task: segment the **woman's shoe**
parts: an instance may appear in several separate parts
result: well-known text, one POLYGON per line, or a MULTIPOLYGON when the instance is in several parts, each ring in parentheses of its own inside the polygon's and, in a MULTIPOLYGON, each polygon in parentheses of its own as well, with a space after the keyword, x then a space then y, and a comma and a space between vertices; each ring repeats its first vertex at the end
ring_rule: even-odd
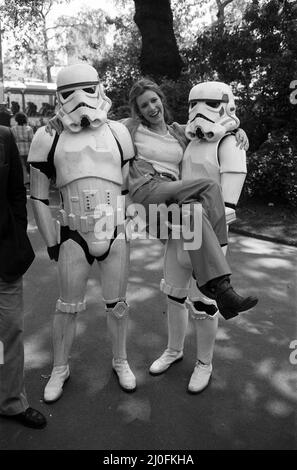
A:
POLYGON ((236 316, 241 312, 247 311, 256 305, 258 301, 257 297, 251 296, 245 298, 236 293, 230 283, 229 276, 224 276, 212 280, 203 286, 199 287, 200 291, 205 295, 210 298, 216 300, 217 305, 220 312, 223 317, 227 320, 236 316))

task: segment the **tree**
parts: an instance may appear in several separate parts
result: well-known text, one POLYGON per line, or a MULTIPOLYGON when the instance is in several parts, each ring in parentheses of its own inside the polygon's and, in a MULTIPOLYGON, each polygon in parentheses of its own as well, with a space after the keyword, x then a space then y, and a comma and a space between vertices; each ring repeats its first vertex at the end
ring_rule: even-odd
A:
POLYGON ((74 16, 60 16, 56 22, 55 27, 56 28, 55 37, 56 43, 60 45, 56 49, 67 53, 68 61, 72 57, 81 60, 86 60, 90 62, 97 61, 105 55, 107 49, 106 36, 108 31, 110 20, 101 9, 82 9, 74 16))
POLYGON ((193 43, 198 31, 202 29, 205 25, 210 7, 210 0, 193 0, 171 0, 171 5, 173 16, 173 21, 174 31, 178 46, 180 48, 190 47, 193 43))
POLYGON ((218 24, 219 30, 223 31, 225 24, 225 9, 227 5, 233 2, 233 0, 216 0, 216 2, 218 10, 217 14, 218 24))
POLYGON ((164 76, 175 79, 179 77, 183 64, 178 50, 173 28, 173 19, 170 0, 134 0, 135 6, 135 11, 134 20, 139 29, 142 39, 142 48, 140 58, 140 64, 141 70, 144 75, 149 75, 156 78, 164 76))
POLYGON ((112 44, 107 49, 103 57, 98 57, 93 61, 93 65, 98 71, 100 77, 103 82, 109 97, 113 103, 112 112, 114 118, 119 119, 128 116, 130 113, 128 105, 128 97, 129 91, 132 85, 141 75, 139 64, 139 58, 141 50, 141 42, 139 32, 135 24, 131 19, 132 14, 132 10, 129 10, 125 13, 121 12, 120 16, 113 18, 108 18, 107 20, 110 26, 114 28, 112 44))
POLYGON ((16 0, 11 0, 6 2, 0 8, 0 12, 5 20, 6 34, 11 33, 14 39, 14 45, 10 53, 14 58, 16 63, 20 64, 26 59, 27 64, 31 64, 30 72, 36 76, 36 66, 41 58, 43 64, 44 70, 40 70, 41 78, 51 83, 51 68, 54 63, 54 55, 49 45, 51 38, 51 29, 47 25, 47 18, 55 3, 62 3, 69 0, 36 0, 32 1, 16 0))

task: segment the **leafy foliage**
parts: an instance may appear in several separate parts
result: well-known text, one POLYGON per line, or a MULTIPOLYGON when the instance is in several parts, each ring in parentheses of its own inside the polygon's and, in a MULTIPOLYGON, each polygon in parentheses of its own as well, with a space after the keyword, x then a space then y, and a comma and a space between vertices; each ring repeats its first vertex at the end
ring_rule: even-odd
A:
POLYGON ((275 131, 269 136, 268 140, 261 145, 259 149, 248 157, 248 172, 244 192, 245 196, 264 198, 269 201, 278 202, 280 201, 287 202, 296 207, 297 201, 297 140, 296 133, 275 131))
POLYGON ((62 3, 62 0, 36 0, 32 1, 16 0, 11 0, 0 7, 0 14, 4 20, 3 22, 5 26, 4 32, 5 38, 13 37, 13 46, 8 52, 8 57, 12 63, 17 64, 21 69, 26 71, 26 75, 40 78, 45 81, 51 81, 50 69, 54 62, 54 55, 49 46, 50 36, 47 26, 47 18, 55 3, 56 4, 62 3))
POLYGON ((128 97, 131 86, 141 75, 138 58, 139 58, 141 47, 141 43, 138 31, 136 25, 131 22, 131 10, 125 14, 113 19, 109 19, 110 24, 114 26, 114 36, 113 45, 106 52, 102 58, 93 61, 93 65, 98 71, 100 77, 113 104, 111 111, 111 117, 119 119, 129 116, 128 97))
POLYGON ((289 4, 285 15, 279 13, 280 4, 279 0, 272 0, 265 2, 254 0, 247 9, 243 17, 243 23, 222 32, 216 28, 211 28, 198 36, 196 44, 190 49, 184 51, 185 56, 189 67, 188 71, 196 83, 201 80, 216 79, 233 84, 238 100, 239 113, 243 127, 247 130, 251 140, 252 148, 256 149, 266 139, 268 132, 283 127, 291 126, 296 119, 296 109, 289 103, 289 84, 297 74, 297 18, 293 8, 289 4))
POLYGON ((87 9, 83 8, 74 16, 62 16, 58 18, 55 27, 55 39, 58 45, 57 51, 67 52, 68 60, 72 58, 80 60, 85 60, 92 62, 103 56, 107 51, 106 39, 108 32, 108 18, 102 9, 87 9))
POLYGON ((182 74, 180 78, 176 81, 166 79, 161 82, 161 88, 164 93, 166 97, 167 103, 171 114, 172 120, 178 122, 182 124, 186 123, 188 119, 188 96, 192 85, 190 80, 188 74, 182 74))

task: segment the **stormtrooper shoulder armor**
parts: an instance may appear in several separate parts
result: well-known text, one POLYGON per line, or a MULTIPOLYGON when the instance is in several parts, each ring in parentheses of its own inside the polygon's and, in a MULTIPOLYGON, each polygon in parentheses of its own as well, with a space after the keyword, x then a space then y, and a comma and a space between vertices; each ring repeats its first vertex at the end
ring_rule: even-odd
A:
POLYGON ((31 144, 28 158, 28 162, 43 162, 47 161, 48 155, 54 140, 54 135, 51 136, 45 129, 45 125, 37 130, 34 136, 31 144))
POLYGON ((128 130, 124 124, 123 123, 112 120, 108 120, 108 123, 114 135, 117 139, 122 149, 124 162, 133 158, 135 153, 134 148, 130 134, 128 130))
POLYGON ((246 154, 245 150, 239 148, 236 144, 236 139, 234 135, 230 134, 223 138, 219 145, 219 149, 218 153, 219 157, 220 173, 247 173, 246 160, 246 154))

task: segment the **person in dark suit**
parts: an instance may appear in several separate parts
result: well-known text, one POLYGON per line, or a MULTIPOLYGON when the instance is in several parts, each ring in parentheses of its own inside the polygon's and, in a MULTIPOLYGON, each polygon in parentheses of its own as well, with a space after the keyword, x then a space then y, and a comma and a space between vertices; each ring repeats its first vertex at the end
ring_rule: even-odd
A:
POLYGON ((39 412, 29 406, 24 385, 24 364, 22 286, 22 276, 30 266, 34 258, 34 253, 27 235, 26 191, 24 186, 22 169, 17 147, 10 129, 0 125, 0 415, 17 421, 26 426, 37 428, 42 428, 46 426, 46 418, 39 412))

